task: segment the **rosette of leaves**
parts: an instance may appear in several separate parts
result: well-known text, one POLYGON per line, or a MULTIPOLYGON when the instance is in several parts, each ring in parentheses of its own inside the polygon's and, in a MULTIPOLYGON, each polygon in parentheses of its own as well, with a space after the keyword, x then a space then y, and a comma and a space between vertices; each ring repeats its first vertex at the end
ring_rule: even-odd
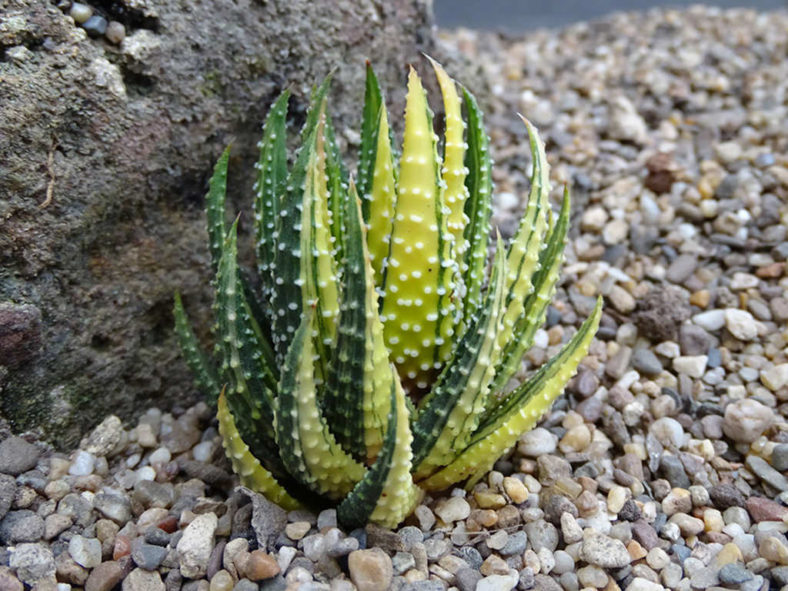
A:
POLYGON ((393 528, 413 510, 423 494, 463 482, 470 487, 548 410, 586 354, 600 319, 601 304, 548 363, 519 385, 508 387, 544 318, 558 279, 569 219, 569 197, 566 191, 557 217, 549 205, 550 182, 544 147, 534 127, 525 119, 533 162, 530 192, 518 230, 506 246, 498 235, 491 245, 491 162, 482 117, 475 98, 433 62, 443 99, 445 136, 439 141, 419 75, 410 70, 401 153, 398 157, 381 93, 373 71, 368 66, 358 166, 354 181, 342 162, 327 107, 328 80, 315 90, 301 135, 301 146, 290 162, 286 147, 289 92, 285 91, 269 110, 260 145, 254 212, 257 284, 238 263, 238 219, 227 228, 224 208, 229 150, 218 159, 207 196, 208 233, 215 277, 215 348, 212 356, 201 350, 177 295, 175 306, 176 327, 185 357, 202 389, 216 402, 219 427, 228 456, 242 483, 286 508, 336 506, 340 523, 350 528, 373 522, 393 528))

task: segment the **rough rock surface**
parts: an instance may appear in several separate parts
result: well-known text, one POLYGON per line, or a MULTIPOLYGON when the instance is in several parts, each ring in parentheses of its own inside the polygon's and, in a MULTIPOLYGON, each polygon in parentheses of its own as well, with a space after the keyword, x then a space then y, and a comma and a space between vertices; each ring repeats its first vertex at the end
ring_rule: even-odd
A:
POLYGON ((311 85, 335 68, 332 107, 341 143, 351 139, 359 121, 365 59, 371 59, 395 109, 401 108, 408 62, 419 63, 421 51, 435 53, 428 4, 417 0, 315 3, 308 0, 226 2, 213 0, 191 4, 188 10, 166 0, 127 0, 93 2, 93 10, 125 25, 125 38, 119 46, 102 39, 92 39, 52 2, 45 0, 6 0, 0 15, 0 157, 5 172, 0 176, 0 396, 2 414, 16 430, 35 429, 61 445, 77 443, 80 433, 109 412, 125 417, 151 405, 186 404, 193 396, 191 380, 173 342, 171 312, 173 291, 180 288, 188 308, 205 327, 210 300, 202 203, 208 172, 223 147, 232 142, 233 206, 239 210, 251 204, 251 168, 260 126, 270 102, 286 87, 292 88, 293 127, 301 126, 311 85))

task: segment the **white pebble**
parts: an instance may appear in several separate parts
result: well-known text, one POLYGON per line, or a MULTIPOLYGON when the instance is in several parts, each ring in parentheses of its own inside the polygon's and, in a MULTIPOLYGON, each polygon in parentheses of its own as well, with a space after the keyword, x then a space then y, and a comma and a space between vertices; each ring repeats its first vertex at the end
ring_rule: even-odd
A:
POLYGON ((210 461, 213 455, 214 449, 214 445, 212 441, 205 441, 198 444, 193 448, 192 452, 193 458, 197 461, 206 463, 210 461))
POLYGON ((750 312, 744 310, 734 309, 725 309, 725 325, 729 332, 736 338, 743 341, 749 341, 755 339, 758 334, 758 329, 757 324, 750 312))
POLYGON ((715 309, 699 313, 693 316, 692 319, 693 323, 711 332, 721 329, 726 324, 726 316, 724 310, 715 309))
POLYGON ((165 447, 161 447, 152 452, 148 459, 150 464, 162 464, 166 463, 170 461, 172 457, 171 453, 169 449, 165 447))
POLYGON ((94 455, 82 450, 76 452, 73 462, 69 469, 69 474, 75 476, 83 476, 92 474, 94 469, 96 459, 94 455))

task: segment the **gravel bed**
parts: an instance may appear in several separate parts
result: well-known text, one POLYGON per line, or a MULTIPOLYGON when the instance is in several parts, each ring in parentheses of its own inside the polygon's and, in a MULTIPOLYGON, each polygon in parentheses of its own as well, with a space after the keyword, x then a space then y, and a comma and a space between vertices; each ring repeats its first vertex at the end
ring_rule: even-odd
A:
POLYGON ((788 132, 788 15, 695 8, 615 16, 603 21, 517 38, 463 31, 441 33, 442 41, 468 55, 494 89, 486 116, 497 164, 496 220, 504 234, 511 234, 529 169, 525 131, 513 115, 519 110, 537 124, 545 137, 555 186, 570 185, 575 215, 562 285, 522 370, 526 372, 556 353, 603 293, 607 306, 597 338, 574 381, 546 418, 470 492, 455 488, 442 497, 428 498, 397 532, 371 527, 346 533, 337 528, 335 511, 287 513, 237 484, 224 457, 211 410, 203 404, 169 414, 152 408, 129 428, 110 416, 71 455, 16 436, 0 442, 0 591, 45 590, 201 591, 346 590, 473 591, 623 589, 631 591, 788 588, 788 346, 788 132))

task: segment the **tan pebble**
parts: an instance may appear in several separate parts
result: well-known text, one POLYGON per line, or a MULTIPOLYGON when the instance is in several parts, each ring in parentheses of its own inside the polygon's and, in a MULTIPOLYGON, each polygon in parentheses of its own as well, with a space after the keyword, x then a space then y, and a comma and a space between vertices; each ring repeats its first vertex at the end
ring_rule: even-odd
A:
POLYGON ((505 477, 503 483, 504 491, 514 503, 522 503, 526 501, 528 497, 528 490, 521 480, 511 477, 505 477))
POLYGON ((744 560, 741 551, 735 543, 726 543, 715 557, 713 561, 715 565, 718 569, 727 564, 738 562, 744 560))
POLYGON ((209 591, 229 591, 233 588, 234 584, 233 578, 228 571, 221 569, 210 579, 209 591))
POLYGON ((393 575, 393 569, 391 559, 384 551, 378 548, 352 551, 348 558, 348 568, 352 582, 356 585, 359 591, 377 591, 389 588, 393 575))
POLYGON ((250 552, 243 566, 245 577, 253 581, 258 581, 272 578, 281 571, 276 558, 259 549, 250 552))
POLYGON ((647 556, 648 552, 635 540, 631 540, 626 547, 629 554, 633 561, 641 559, 647 556))
MULTIPOLYGON (((505 575, 509 573, 509 566, 504 560, 495 554, 492 554, 485 559, 480 568, 480 572, 485 576, 496 575, 505 575)), ((538 564, 538 557, 537 562, 538 564)))
POLYGON ((529 567, 533 570, 534 574, 539 574, 541 571, 541 562, 537 554, 531 549, 529 549, 524 552, 523 559, 524 566, 529 567))
POLYGON ((559 449, 565 453, 582 451, 587 448, 591 441, 591 433, 588 427, 584 424, 569 429, 559 443, 559 449))
POLYGON ((712 531, 717 532, 721 531, 725 524, 721 512, 715 509, 708 508, 703 511, 703 518, 705 526, 705 531, 709 532, 712 531))
POLYGON ((506 505, 506 499, 500 494, 487 491, 483 491, 474 493, 474 498, 481 509, 497 509, 506 505))
POLYGON ((410 583, 413 583, 426 580, 427 576, 425 573, 417 569, 409 569, 404 575, 405 580, 410 583))
POLYGON ((690 304, 695 305, 703 309, 707 307, 710 301, 710 292, 704 289, 692 293, 689 299, 690 304))
POLYGON ((761 542, 759 546, 759 553, 761 557, 781 565, 788 565, 788 546, 778 538, 774 537, 768 537, 761 542))
POLYGON ((608 509, 611 513, 618 514, 621 510, 628 499, 630 495, 629 489, 619 486, 613 486, 608 493, 607 502, 608 509))
POLYGON ((474 509, 471 513, 471 518, 480 525, 487 528, 494 526, 498 520, 498 515, 494 510, 488 509, 474 509))
POLYGON ((582 517, 588 517, 596 514, 599 510, 599 506, 596 495, 586 490, 579 495, 575 501, 575 504, 579 512, 582 517))
POLYGON ((285 528, 285 535, 292 540, 300 540, 308 533, 311 528, 311 523, 304 521, 289 523, 285 528))
POLYGON ((761 278, 778 278, 782 276, 784 272, 785 268, 785 262, 777 262, 761 267, 756 271, 756 275, 761 278))

